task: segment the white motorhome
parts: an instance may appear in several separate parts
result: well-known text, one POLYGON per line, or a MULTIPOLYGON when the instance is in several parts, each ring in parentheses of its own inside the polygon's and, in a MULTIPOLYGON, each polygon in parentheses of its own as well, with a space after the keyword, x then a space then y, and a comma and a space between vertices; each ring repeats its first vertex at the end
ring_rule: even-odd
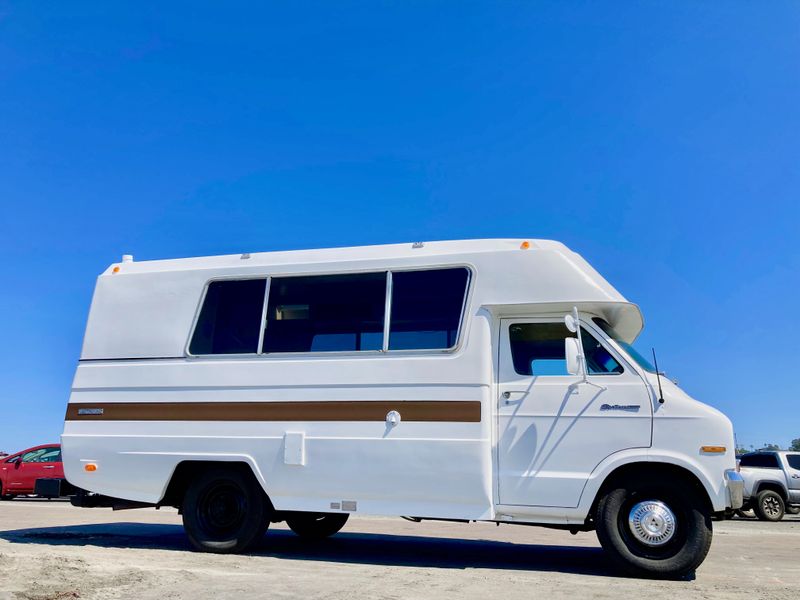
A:
POLYGON ((321 537, 337 533, 351 513, 548 526, 578 531, 596 530, 601 543, 619 565, 641 575, 680 576, 699 566, 711 546, 711 516, 742 505, 742 483, 735 470, 732 425, 722 413, 693 399, 656 371, 631 345, 644 325, 638 306, 629 302, 577 254, 554 241, 505 239, 437 242, 135 262, 128 256, 99 275, 61 437, 67 481, 84 490, 74 501, 81 505, 178 506, 190 541, 201 551, 241 552, 262 536, 270 522, 284 521, 301 537, 321 537))

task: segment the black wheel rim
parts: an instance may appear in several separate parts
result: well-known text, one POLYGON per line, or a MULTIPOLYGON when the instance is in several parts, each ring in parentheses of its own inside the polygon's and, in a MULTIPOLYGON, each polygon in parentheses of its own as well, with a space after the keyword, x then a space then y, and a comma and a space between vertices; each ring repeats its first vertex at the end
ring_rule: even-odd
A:
POLYGON ((247 499, 243 490, 232 482, 224 481, 214 483, 205 489, 201 495, 197 507, 197 517, 202 530, 212 538, 224 538, 238 531, 242 524, 247 513, 247 499))
POLYGON ((771 517, 777 517, 780 513, 780 504, 777 498, 772 496, 768 496, 762 500, 762 508, 765 513, 766 514, 771 517))

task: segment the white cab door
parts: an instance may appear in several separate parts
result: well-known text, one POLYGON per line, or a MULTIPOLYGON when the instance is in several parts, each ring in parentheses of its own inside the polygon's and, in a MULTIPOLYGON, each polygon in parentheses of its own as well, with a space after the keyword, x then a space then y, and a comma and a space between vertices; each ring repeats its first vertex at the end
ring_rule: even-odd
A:
POLYGON ((589 474, 605 457, 624 449, 651 446, 652 400, 642 378, 619 356, 598 340, 602 339, 600 332, 590 333, 585 325, 582 331, 589 370, 589 385, 566 373, 564 339, 572 335, 561 320, 525 319, 502 319, 499 339, 498 496, 501 505, 576 507, 589 474))

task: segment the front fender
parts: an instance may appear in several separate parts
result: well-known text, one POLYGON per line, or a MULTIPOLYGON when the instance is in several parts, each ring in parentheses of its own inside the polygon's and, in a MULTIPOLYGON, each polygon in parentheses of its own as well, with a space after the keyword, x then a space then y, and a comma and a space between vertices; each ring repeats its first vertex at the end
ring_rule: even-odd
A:
POLYGON ((578 509, 587 516, 603 484, 612 473, 621 467, 633 464, 667 464, 684 469, 696 477, 703 487, 715 512, 724 511, 728 503, 724 472, 729 466, 725 455, 700 457, 709 464, 704 464, 697 458, 666 449, 633 449, 621 451, 611 455, 598 464, 588 478, 581 495, 578 509))
POLYGON ((750 491, 752 497, 757 495, 763 486, 776 487, 780 488, 781 494, 785 500, 788 500, 789 496, 788 490, 786 486, 783 482, 776 479, 764 478, 766 479, 760 479, 754 482, 750 491))

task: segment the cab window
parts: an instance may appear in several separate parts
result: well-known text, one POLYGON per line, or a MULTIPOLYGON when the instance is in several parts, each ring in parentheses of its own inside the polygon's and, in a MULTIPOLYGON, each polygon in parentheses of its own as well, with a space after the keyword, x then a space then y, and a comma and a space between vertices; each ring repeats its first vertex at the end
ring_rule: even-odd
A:
POLYGON ((777 456, 772 454, 751 454, 745 455, 740 459, 740 466, 749 467, 779 469, 780 467, 778 463, 777 456))
POLYGON ((46 448, 42 448, 40 449, 32 450, 22 455, 21 462, 23 463, 27 463, 42 462, 38 459, 49 450, 46 448))
POLYGON ((36 462, 47 463, 57 462, 61 462, 61 452, 60 448, 49 448, 37 458, 36 462))
MULTIPOLYGON (((551 323, 519 323, 510 325, 509 334, 512 358, 515 370, 519 375, 538 376, 567 376, 564 339, 568 337, 577 337, 575 333, 570 332, 562 322, 553 322, 551 323)), ((582 327, 581 336, 589 374, 618 374, 623 372, 623 368, 604 346, 582 327)))

